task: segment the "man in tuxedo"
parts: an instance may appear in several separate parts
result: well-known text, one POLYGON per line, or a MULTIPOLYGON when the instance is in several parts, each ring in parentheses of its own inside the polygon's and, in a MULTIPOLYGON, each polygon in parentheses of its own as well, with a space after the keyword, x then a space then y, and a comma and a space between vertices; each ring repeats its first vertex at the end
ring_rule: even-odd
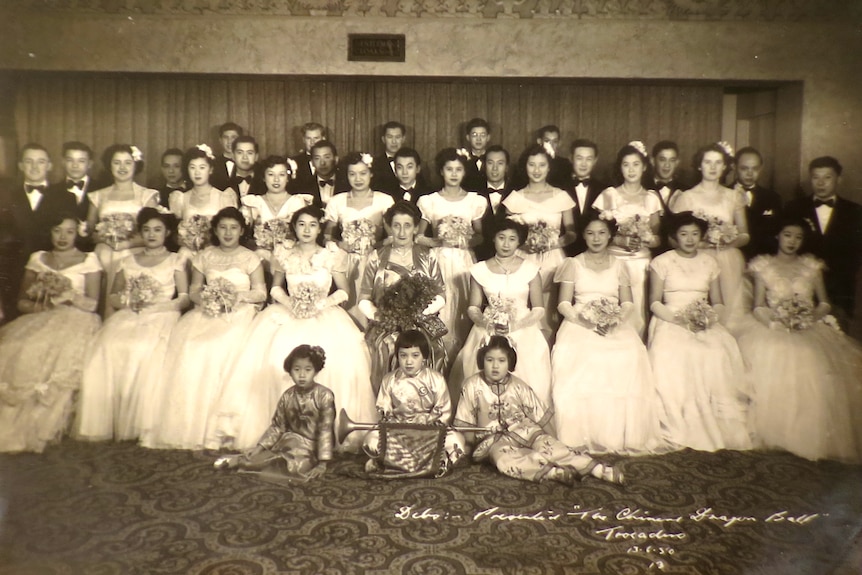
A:
POLYGON ((763 165, 761 153, 753 147, 744 147, 737 151, 735 171, 736 177, 734 188, 744 194, 746 198, 746 212, 750 242, 741 249, 747 260, 761 254, 774 253, 777 248, 776 236, 779 230, 782 207, 782 199, 776 192, 758 185, 757 181, 763 165))
POLYGON ((399 192, 399 181, 395 168, 395 154, 403 146, 406 135, 406 128, 402 123, 390 121, 383 125, 383 135, 381 139, 384 145, 384 153, 374 157, 371 171, 372 175, 371 188, 376 191, 385 192, 393 196, 399 192))
POLYGON ((412 148, 406 147, 401 147, 396 152, 393 159, 397 184, 395 191, 382 190, 390 195, 396 202, 400 200, 407 201, 416 206, 419 197, 433 192, 425 182, 421 172, 421 158, 418 152, 412 148))
POLYGON ((660 225, 661 242, 658 247, 651 249, 653 258, 670 249, 666 231, 667 219, 672 213, 669 207, 669 202, 674 193, 685 190, 690 187, 680 179, 678 170, 679 164, 679 149, 675 141, 663 140, 658 142, 652 147, 650 160, 653 170, 653 182, 650 188, 658 197, 661 203, 663 213, 660 225))
POLYGON ((481 118, 473 118, 465 125, 465 138, 468 143, 468 149, 467 170, 461 186, 468 191, 479 191, 484 189, 486 184, 484 168, 486 149, 490 140, 491 134, 489 122, 481 118))
POLYGON ((807 240, 807 250, 825 261, 824 280, 827 293, 833 307, 833 312, 846 330, 855 308, 856 277, 862 262, 862 205, 837 195, 842 169, 841 165, 834 157, 824 156, 812 160, 809 165, 809 177, 813 194, 790 202, 786 209, 787 214, 804 220, 809 226, 811 231, 807 240))
POLYGON ((263 181, 263 174, 256 174, 255 167, 259 158, 259 148, 255 138, 251 136, 244 135, 234 139, 232 153, 236 165, 234 174, 229 186, 236 194, 238 203, 248 194, 259 195, 266 192, 266 187, 263 181))
POLYGON ((219 138, 222 149, 222 154, 217 156, 213 164, 213 172, 210 178, 210 184, 214 187, 220 190, 226 190, 230 185, 232 179, 235 175, 236 164, 233 157, 232 147, 234 140, 243 135, 244 131, 242 127, 232 122, 228 122, 220 126, 219 131, 219 138))
MULTIPOLYGON (((43 218, 49 218, 59 214, 74 214, 80 222, 86 222, 91 203, 87 194, 95 189, 89 172, 93 166, 92 151, 86 144, 76 141, 63 143, 63 163, 65 175, 64 180, 49 186, 42 201, 40 208, 43 218)), ((93 246, 89 238, 79 238, 77 244, 79 248, 88 251, 92 251, 93 246)))
MULTIPOLYGON (((596 143, 587 139, 580 138, 573 141, 571 148, 573 174, 569 184, 566 188, 576 205, 574 212, 576 228, 580 227, 579 220, 587 214, 598 197, 606 186, 591 176, 598 158, 598 147, 596 143)), ((576 255, 586 250, 586 244, 580 235, 575 242, 565 248, 567 255, 571 256, 576 255)))
POLYGON ((17 317, 17 302, 20 285, 29 255, 34 251, 51 247, 42 207, 48 188, 48 174, 53 167, 47 150, 39 144, 29 143, 20 150, 18 168, 24 179, 10 184, 2 192, 0 203, 0 297, 2 301, 4 316, 7 321, 17 317))
POLYGON ((169 148, 162 153, 160 167, 164 183, 160 185, 151 186, 159 190, 159 204, 165 208, 169 208, 169 196, 174 191, 185 191, 189 188, 184 176, 183 159, 184 155, 181 149, 175 148, 169 148))
POLYGON ((508 151, 499 145, 493 145, 486 148, 485 161, 486 188, 478 192, 488 201, 488 208, 482 219, 482 226, 484 238, 484 242, 475 248, 477 259, 484 260, 493 257, 495 252, 491 235, 494 225, 495 217, 504 217, 505 210, 499 206, 513 190, 512 182, 508 181, 508 169, 510 158, 508 151))
POLYGON ((306 189, 310 189, 317 183, 311 155, 312 147, 318 142, 326 139, 326 129, 320 124, 316 122, 308 122, 301 127, 301 131, 304 149, 298 154, 293 156, 289 156, 297 165, 297 172, 294 176, 293 182, 299 188, 306 189))
POLYGON ((291 193, 303 193, 310 194, 315 198, 315 202, 324 207, 334 195, 350 189, 346 176, 337 169, 338 158, 336 146, 327 140, 320 140, 312 145, 310 154, 314 175, 311 181, 298 179, 290 182, 289 189, 291 193))

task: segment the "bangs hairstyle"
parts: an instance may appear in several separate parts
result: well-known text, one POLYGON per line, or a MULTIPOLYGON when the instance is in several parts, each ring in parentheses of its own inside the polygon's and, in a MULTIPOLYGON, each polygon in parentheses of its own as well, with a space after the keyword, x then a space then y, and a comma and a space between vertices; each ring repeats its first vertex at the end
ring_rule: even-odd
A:
POLYGON ((315 370, 320 373, 325 364, 325 352, 320 346, 312 346, 305 343, 294 348, 285 359, 283 363, 283 368, 285 372, 290 372, 294 362, 299 359, 306 359, 310 360, 315 370))
POLYGON ((219 246, 220 244, 215 232, 220 222, 226 219, 232 219, 238 222, 241 228, 241 233, 240 242, 247 238, 246 237, 249 227, 242 213, 236 207, 225 207, 218 212, 211 220, 211 242, 213 246, 219 246))
MULTIPOLYGON (((104 151, 101 157, 101 161, 105 169, 110 173, 112 160, 115 155, 119 153, 125 153, 133 157, 133 153, 131 145, 127 144, 113 144, 104 151)), ((135 166, 134 171, 135 175, 139 174, 144 168, 144 164, 143 160, 133 162, 135 166)))
POLYGON ((428 359, 430 355, 430 345, 426 336, 420 331, 412 328, 401 333, 396 340, 395 345, 395 351, 396 357, 399 350, 418 347, 424 359, 428 359))
POLYGON ((511 345, 506 337, 499 335, 490 336, 488 343, 479 349, 477 355, 477 366, 480 371, 483 371, 485 358, 489 350, 500 350, 506 354, 508 361, 508 371, 511 372, 515 370, 517 362, 517 354, 515 350, 511 345))
POLYGON ((641 153, 641 151, 631 145, 627 144, 620 149, 616 157, 614 168, 614 174, 616 185, 621 185, 625 180, 622 170, 622 164, 625 157, 631 155, 635 155, 640 158, 644 166, 644 171, 641 177, 640 183, 645 189, 652 185, 652 168, 648 157, 641 153))
POLYGON ((457 153, 456 148, 444 148, 438 152, 435 158, 435 164, 437 167, 439 172, 442 174, 444 166, 447 162, 456 161, 460 162, 466 172, 468 168, 468 162, 465 157, 457 153))
POLYGON ((594 209, 589 209, 583 216, 578 223, 578 237, 583 239, 585 231, 589 224, 595 221, 599 221, 606 225, 610 235, 610 239, 613 239, 617 232, 617 223, 615 219, 605 219, 601 217, 601 212, 594 209))
POLYGON ((323 247, 324 243, 323 225, 324 213, 320 207, 312 204, 303 207, 292 214, 289 225, 294 234, 296 235, 296 226, 301 215, 309 215, 316 221, 317 221, 320 227, 320 232, 316 239, 316 243, 323 247))
POLYGON ((498 233, 510 230, 515 231, 518 237, 519 245, 521 245, 526 241, 529 230, 528 226, 504 215, 501 213, 494 217, 491 238, 495 238, 498 233))
POLYGON ((708 228, 708 223, 704 220, 695 216, 692 211, 685 211, 674 214, 671 214, 667 222, 667 235, 672 238, 675 237, 680 228, 687 225, 696 225, 700 230, 702 236, 705 236, 708 228))
POLYGON ((418 208, 409 202, 402 200, 398 200, 383 213, 383 218, 387 226, 391 226, 393 220, 396 215, 407 215, 411 217, 415 226, 418 226, 421 220, 421 213, 418 208))

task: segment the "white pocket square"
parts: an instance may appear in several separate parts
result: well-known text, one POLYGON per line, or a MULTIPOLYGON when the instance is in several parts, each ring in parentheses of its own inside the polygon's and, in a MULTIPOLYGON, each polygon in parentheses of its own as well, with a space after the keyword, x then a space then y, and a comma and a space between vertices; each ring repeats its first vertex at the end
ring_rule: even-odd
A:
POLYGON ((762 215, 765 216, 770 216, 774 215, 774 213, 772 209, 763 211, 762 215))

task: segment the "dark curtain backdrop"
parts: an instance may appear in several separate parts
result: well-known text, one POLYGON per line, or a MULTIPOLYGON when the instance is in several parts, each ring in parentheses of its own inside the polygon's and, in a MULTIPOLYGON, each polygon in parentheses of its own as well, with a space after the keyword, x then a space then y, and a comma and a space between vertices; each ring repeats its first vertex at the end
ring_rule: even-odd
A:
MULTIPOLYGON (((65 140, 80 140, 92 146, 97 158, 108 145, 119 142, 132 143, 143 150, 147 166, 141 183, 158 181, 160 153, 169 147, 185 148, 207 141, 218 151, 217 126, 227 120, 237 122, 258 139, 262 155, 294 153, 301 147, 299 126, 310 119, 326 125, 341 154, 351 150, 380 152, 381 125, 388 120, 399 120, 408 127, 408 143, 419 151, 428 170, 437 151, 446 146, 464 146, 463 124, 472 117, 485 117, 492 125, 492 143, 501 143, 515 159, 532 140, 537 127, 552 123, 561 127, 565 151, 576 136, 594 139, 600 146, 600 171, 607 171, 617 149, 632 139, 641 139, 649 146, 662 138, 678 141, 684 166, 699 145, 720 139, 723 87, 703 84, 664 84, 528 79, 516 80, 348 79, 68 74, 22 74, 11 77, 15 89, 14 134, 5 134, 19 146, 34 140, 48 147, 54 161, 54 178, 61 178, 60 149, 65 140)), ((96 173, 103 169, 97 160, 96 173)))

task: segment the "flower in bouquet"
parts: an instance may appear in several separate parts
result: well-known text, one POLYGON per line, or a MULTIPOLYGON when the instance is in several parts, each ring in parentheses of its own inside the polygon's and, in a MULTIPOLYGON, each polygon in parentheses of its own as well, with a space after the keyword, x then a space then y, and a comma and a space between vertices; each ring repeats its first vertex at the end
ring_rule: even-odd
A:
MULTIPOLYGON (((639 214, 635 214, 633 217, 618 223, 617 230, 621 236, 629 238, 636 238, 640 240, 642 244, 648 244, 654 240, 655 236, 650 225, 649 219, 643 217, 639 214)), ((635 251, 630 248, 625 248, 631 251, 635 251)))
POLYGON ((259 248, 271 251, 278 245, 284 244, 288 240, 293 238, 293 232, 290 226, 289 220, 285 218, 274 218, 262 223, 259 222, 255 224, 254 231, 255 242, 259 248))
POLYGON ((125 290, 126 299, 130 308, 137 313, 146 306, 152 304, 160 293, 161 287, 157 280, 150 275, 145 273, 137 275, 132 275, 127 278, 125 290))
POLYGON ((470 239, 473 235, 473 230, 471 222, 460 216, 449 215, 442 218, 437 227, 437 232, 438 238, 442 240, 444 246, 451 247, 466 248, 470 239))
POLYGON ((384 331, 391 333, 412 329, 423 324, 423 312, 440 292, 440 286, 432 279, 417 272, 404 277, 394 284, 386 289, 377 303, 377 312, 375 320, 384 331))
POLYGON ((797 296, 781 299, 772 308, 774 315, 774 321, 778 322, 788 331, 800 331, 808 329, 813 325, 814 321, 813 315, 814 309, 812 302, 808 299, 797 296))
POLYGON ((204 215, 196 214, 189 219, 181 221, 178 226, 177 232, 179 241, 181 245, 195 252, 199 251, 210 244, 210 237, 211 223, 209 217, 204 215))
POLYGON ((512 298, 505 298, 499 295, 490 295, 488 298, 488 303, 483 312, 483 316, 490 328, 499 333, 508 333, 515 318, 514 301, 512 298))
POLYGON ((201 293, 202 310, 205 315, 212 317, 216 317, 225 313, 230 313, 237 302, 238 294, 235 285, 228 280, 220 277, 207 282, 204 286, 201 293))
POLYGON ((541 220, 528 226, 528 234, 525 245, 531 253, 539 253, 548 251, 551 247, 553 243, 559 236, 559 229, 548 226, 547 222, 541 220))
POLYGON ((134 218, 131 214, 125 213, 112 213, 104 215, 96 225, 96 229, 101 239, 107 242, 116 244, 121 241, 126 241, 134 234, 136 227, 134 218))
POLYGON ((366 218, 360 218, 347 222, 343 225, 342 232, 342 239, 349 247, 350 252, 364 255, 370 251, 374 243, 376 232, 376 227, 371 221, 366 218))
POLYGON ((31 300, 46 302, 58 297, 65 292, 72 289, 72 284, 69 278, 61 274, 51 271, 45 271, 38 274, 37 278, 27 290, 26 294, 31 300))
POLYGON ((717 322, 718 318, 717 314, 711 305, 706 301, 702 299, 697 299, 678 312, 676 316, 684 325, 688 330, 694 333, 705 331, 717 322))
POLYGON ((315 317, 320 311, 321 307, 319 304, 326 295, 316 284, 309 282, 304 282, 290 288, 290 308, 294 317, 304 319, 315 317))
POLYGON ((737 227, 731 222, 727 222, 716 216, 708 214, 701 209, 693 211, 693 215, 707 223, 707 232, 704 239, 717 248, 732 243, 739 235, 737 227))
POLYGON ((600 335, 604 335, 622 322, 622 311, 621 307, 616 300, 605 297, 600 297, 585 304, 580 313, 581 317, 585 320, 595 325, 594 331, 600 335))

